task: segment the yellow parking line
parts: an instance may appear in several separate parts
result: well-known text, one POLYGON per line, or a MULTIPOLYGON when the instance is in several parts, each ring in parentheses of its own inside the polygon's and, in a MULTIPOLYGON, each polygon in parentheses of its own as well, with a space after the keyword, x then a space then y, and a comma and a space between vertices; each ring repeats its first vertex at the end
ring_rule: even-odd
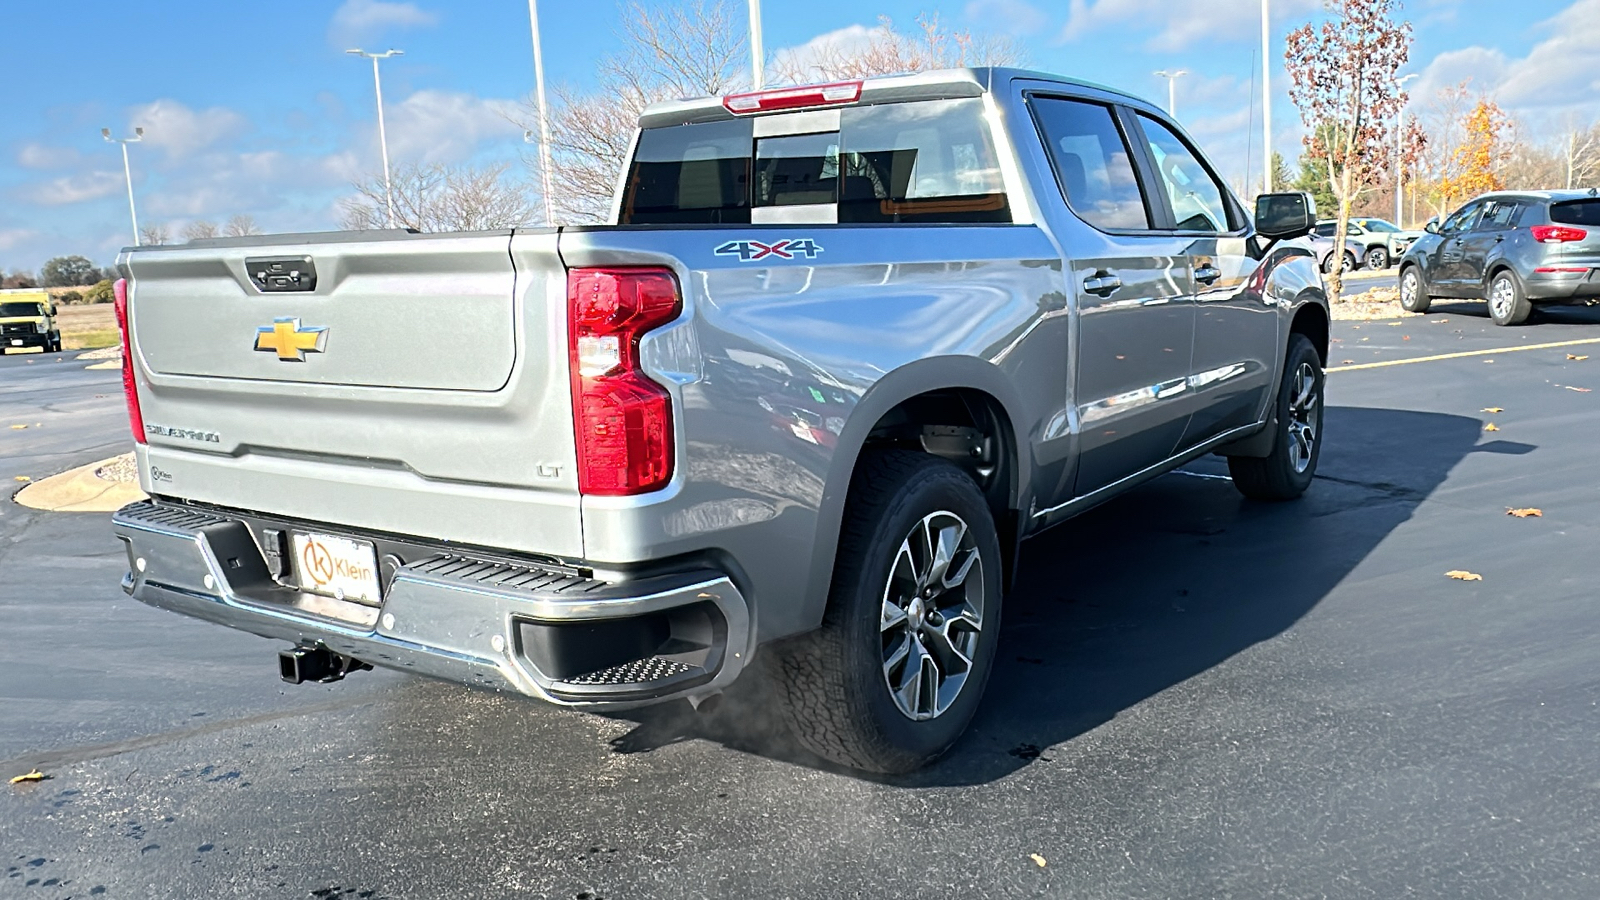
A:
POLYGON ((1574 340, 1483 350, 1466 351, 1454 353, 1369 363, 1345 365, 1326 368, 1325 373, 1371 369, 1417 363, 1455 359, 1469 357, 1496 355, 1515 352, 1559 348, 1600 343, 1600 337, 1574 340))

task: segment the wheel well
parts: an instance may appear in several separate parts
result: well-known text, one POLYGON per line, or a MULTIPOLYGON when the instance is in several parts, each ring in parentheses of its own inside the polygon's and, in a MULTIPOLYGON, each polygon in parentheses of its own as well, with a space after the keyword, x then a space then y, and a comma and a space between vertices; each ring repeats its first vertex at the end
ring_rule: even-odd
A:
POLYGON ((1017 509, 1017 444, 1012 424, 1000 401, 984 391, 969 388, 932 391, 909 398, 885 413, 871 429, 861 453, 876 449, 897 448, 927 453, 948 460, 973 477, 987 499, 997 525, 1009 584, 1021 527, 1017 509))
POLYGON ((1314 344, 1325 366, 1328 359, 1330 339, 1329 324, 1327 314, 1321 305, 1316 303, 1305 303, 1296 314, 1289 333, 1305 335, 1314 344))

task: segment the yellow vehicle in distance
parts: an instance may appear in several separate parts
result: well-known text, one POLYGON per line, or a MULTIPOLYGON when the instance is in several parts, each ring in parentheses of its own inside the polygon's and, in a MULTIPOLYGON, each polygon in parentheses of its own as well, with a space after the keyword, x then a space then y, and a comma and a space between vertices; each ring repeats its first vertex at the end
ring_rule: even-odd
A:
POLYGON ((23 289, 19 290, 0 290, 0 354, 30 347, 38 347, 45 353, 58 352, 62 349, 60 331, 55 321, 56 307, 44 290, 23 289))

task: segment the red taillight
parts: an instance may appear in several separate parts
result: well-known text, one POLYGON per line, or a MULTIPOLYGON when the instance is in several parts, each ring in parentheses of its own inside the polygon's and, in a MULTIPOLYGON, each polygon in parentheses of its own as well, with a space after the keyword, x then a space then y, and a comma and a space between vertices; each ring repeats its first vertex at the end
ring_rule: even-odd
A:
POLYGON ((138 444, 145 444, 146 440, 134 371, 129 327, 127 283, 125 279, 118 279, 114 285, 114 310, 121 336, 122 356, 122 374, 126 403, 134 439, 138 444))
POLYGON ((858 102, 862 89, 862 81, 853 81, 728 95, 723 98, 723 105, 730 112, 738 115, 772 111, 848 104, 858 102))
POLYGON ((1535 240, 1541 243, 1557 243, 1576 242, 1585 240, 1588 235, 1586 231, 1582 229, 1556 225, 1537 225, 1530 229, 1535 240))
POLYGON ((681 308, 677 281, 671 270, 652 268, 584 268, 568 272, 569 354, 580 492, 595 495, 631 495, 659 489, 671 479, 674 453, 670 394, 642 372, 639 361, 639 340, 645 332, 674 320, 681 308))

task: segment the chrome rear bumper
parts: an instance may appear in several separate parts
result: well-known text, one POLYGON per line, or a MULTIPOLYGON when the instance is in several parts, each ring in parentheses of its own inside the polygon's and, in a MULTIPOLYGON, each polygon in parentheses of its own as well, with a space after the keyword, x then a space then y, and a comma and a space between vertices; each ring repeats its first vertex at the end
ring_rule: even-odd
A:
POLYGON ((122 588, 140 602, 263 636, 326 649, 372 664, 461 683, 517 692, 563 705, 613 709, 716 693, 736 678, 750 657, 752 632, 745 598, 723 573, 703 570, 617 583, 596 581, 533 563, 508 563, 440 552, 396 568, 377 609, 298 591, 275 578, 246 523, 207 511, 142 502, 128 505, 113 516, 113 532, 125 544, 130 568, 122 588))

